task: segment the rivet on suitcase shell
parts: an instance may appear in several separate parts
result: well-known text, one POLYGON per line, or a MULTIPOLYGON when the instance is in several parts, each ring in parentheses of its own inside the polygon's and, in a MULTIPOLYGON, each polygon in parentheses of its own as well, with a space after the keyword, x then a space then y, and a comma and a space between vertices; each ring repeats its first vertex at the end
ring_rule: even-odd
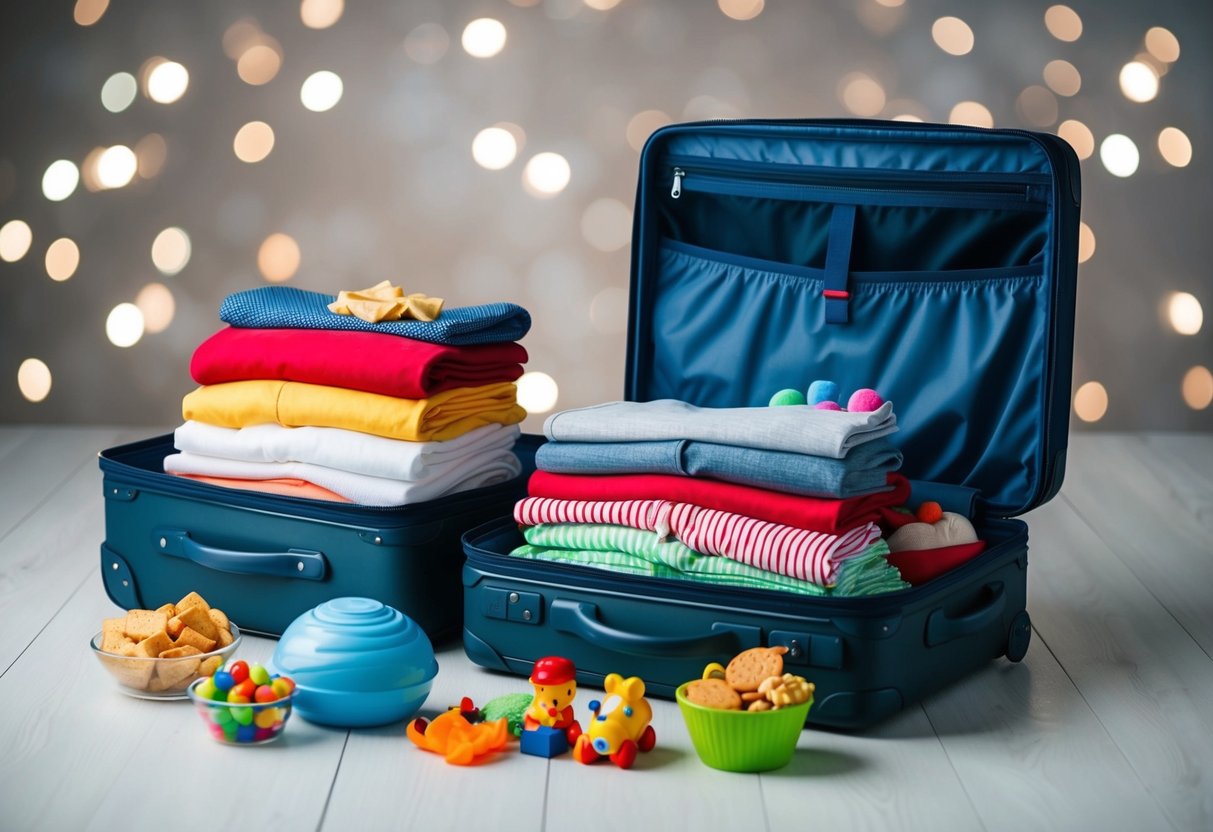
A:
POLYGON ((111 564, 112 569, 116 571, 117 570, 119 569, 119 564, 115 562, 111 564))
POLYGON ((513 604, 518 602, 520 597, 517 592, 511 592, 509 595, 509 603, 513 604))
POLYGON ((305 565, 302 561, 298 561, 300 562, 297 562, 297 570, 301 572, 305 570, 305 565))

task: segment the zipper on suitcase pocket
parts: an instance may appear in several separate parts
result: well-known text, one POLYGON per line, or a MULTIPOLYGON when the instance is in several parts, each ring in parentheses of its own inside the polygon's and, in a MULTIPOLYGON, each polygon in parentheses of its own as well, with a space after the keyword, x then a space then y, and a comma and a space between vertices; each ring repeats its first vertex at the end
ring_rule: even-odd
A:
POLYGON ((670 198, 679 199, 684 191, 793 200, 871 205, 982 208, 1004 208, 1014 210, 1045 210, 1050 192, 1047 181, 1025 181, 1022 176, 1015 181, 953 173, 946 177, 909 175, 903 172, 830 172, 790 169, 784 166, 739 162, 726 163, 671 157, 663 168, 670 184, 670 198))

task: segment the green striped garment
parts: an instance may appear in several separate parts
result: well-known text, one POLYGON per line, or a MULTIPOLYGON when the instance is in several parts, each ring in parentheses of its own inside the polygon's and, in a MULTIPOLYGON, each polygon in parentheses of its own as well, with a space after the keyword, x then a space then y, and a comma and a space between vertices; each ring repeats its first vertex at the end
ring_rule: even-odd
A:
POLYGON ((860 555, 844 560, 839 564, 836 585, 827 587, 768 571, 722 557, 699 554, 672 537, 662 542, 654 532, 623 526, 591 524, 541 524, 522 529, 527 542, 510 553, 513 557, 576 564, 630 574, 742 587, 783 591, 810 596, 850 596, 869 595, 908 588, 896 568, 887 562, 888 547, 883 540, 877 540, 860 555))

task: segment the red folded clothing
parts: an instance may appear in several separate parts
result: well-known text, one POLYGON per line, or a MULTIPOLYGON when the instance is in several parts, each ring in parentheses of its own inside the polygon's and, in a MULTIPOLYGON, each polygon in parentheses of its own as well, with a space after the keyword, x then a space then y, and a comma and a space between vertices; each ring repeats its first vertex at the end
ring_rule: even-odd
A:
POLYGON ((833 533, 845 532, 869 522, 883 522, 902 526, 907 515, 894 511, 892 507, 904 505, 910 494, 909 483, 902 475, 889 474, 892 491, 846 499, 815 498, 707 479, 654 474, 616 475, 575 475, 536 471, 528 481, 529 496, 577 500, 595 500, 600 501, 665 499, 733 513, 808 530, 833 533))
POLYGON ((900 570, 902 579, 915 586, 928 581, 956 567, 978 555, 985 549, 986 543, 980 540, 972 543, 922 550, 908 550, 890 553, 887 557, 888 562, 900 570))
POLYGON ((449 389, 514 381, 522 375, 528 352, 519 344, 511 342, 462 346, 443 345, 374 332, 296 329, 255 329, 228 327, 212 335, 195 350, 189 369, 194 380, 203 385, 246 380, 283 380, 346 388, 402 398, 421 399, 449 389))

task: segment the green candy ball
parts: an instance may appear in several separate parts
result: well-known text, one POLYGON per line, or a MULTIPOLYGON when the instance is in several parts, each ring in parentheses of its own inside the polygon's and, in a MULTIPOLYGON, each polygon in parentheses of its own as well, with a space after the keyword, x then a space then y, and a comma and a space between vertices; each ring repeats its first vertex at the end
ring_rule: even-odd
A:
POLYGON ((804 393, 796 389, 787 388, 779 391, 772 396, 769 402, 769 406, 803 405, 807 403, 804 393))

